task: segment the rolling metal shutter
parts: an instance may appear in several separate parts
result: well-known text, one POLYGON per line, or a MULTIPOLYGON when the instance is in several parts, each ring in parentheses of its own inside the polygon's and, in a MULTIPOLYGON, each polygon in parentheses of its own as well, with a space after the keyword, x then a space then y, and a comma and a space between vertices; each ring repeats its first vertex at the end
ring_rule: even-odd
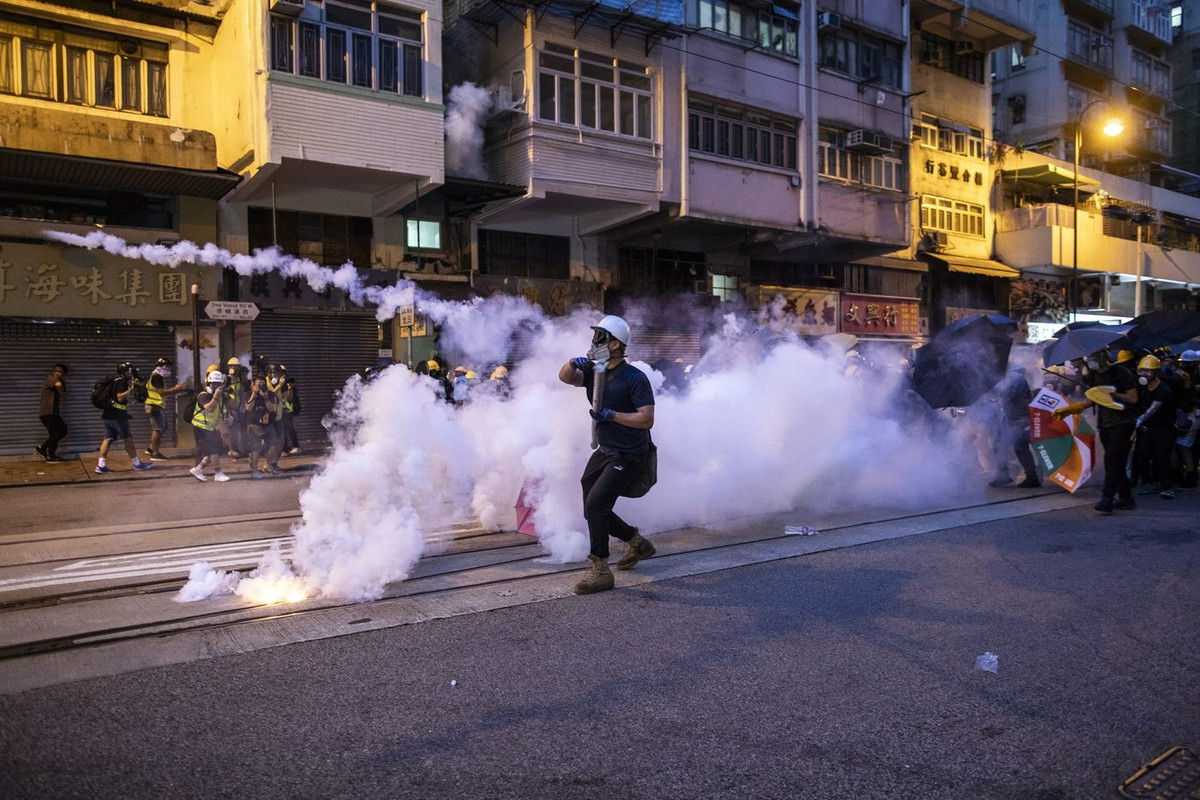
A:
MULTIPOLYGON (((41 386, 52 365, 61 362, 69 367, 66 379, 68 394, 61 411, 70 431, 58 450, 60 455, 97 450, 104 436, 100 412, 90 402, 91 386, 102 377, 115 374, 115 366, 124 360, 136 364, 144 380, 148 378, 158 357, 174 357, 175 347, 172 328, 156 326, 122 326, 104 322, 43 324, 6 321, 0 323, 0 377, 6 388, 0 397, 0 455, 32 455, 32 448, 45 440, 45 430, 39 421, 38 412, 41 386)), ((149 440, 149 425, 141 404, 130 407, 131 430, 138 448, 145 448, 149 440)), ((172 446, 169 433, 164 439, 164 446, 172 446)))
POLYGON ((365 314, 327 314, 296 312, 263 311, 252 324, 251 334, 253 355, 267 355, 270 362, 286 366, 289 377, 294 379, 301 402, 301 411, 294 421, 301 444, 327 444, 327 432, 320 423, 333 407, 335 396, 349 376, 378 363, 378 328, 373 316, 365 314))

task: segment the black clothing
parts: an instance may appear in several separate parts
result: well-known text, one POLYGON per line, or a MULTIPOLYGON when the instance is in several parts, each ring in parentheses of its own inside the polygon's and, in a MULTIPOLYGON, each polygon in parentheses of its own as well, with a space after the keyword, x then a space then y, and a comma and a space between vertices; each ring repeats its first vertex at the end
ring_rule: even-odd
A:
POLYGON ((121 403, 127 408, 117 408, 111 404, 100 412, 102 419, 123 420, 128 420, 127 407, 134 402, 134 398, 130 382, 126 377, 115 377, 112 386, 111 395, 113 403, 121 403), (119 399, 119 394, 129 391, 123 400, 119 399))
MULTIPOLYGON (((628 427, 615 422, 599 422, 596 429, 599 448, 591 457, 581 479, 584 505, 584 515, 588 525, 591 555, 606 560, 609 555, 609 536, 627 541, 638 531, 621 519, 613 510, 618 497, 638 476, 649 453, 650 431, 628 427)), ((646 375, 626 362, 607 372, 602 407, 621 413, 634 413, 641 407, 654 405, 653 390, 646 375)), ((589 362, 581 369, 588 400, 592 400, 594 365, 589 362)))
POLYGON ((591 554, 606 560, 609 556, 609 535, 626 542, 638 531, 620 518, 613 510, 617 499, 639 474, 645 462, 645 458, 629 454, 607 454, 602 450, 597 450, 590 458, 581 480, 584 503, 584 515, 588 524, 591 554))
MULTIPOLYGON (((1094 386, 1110 385, 1115 387, 1114 394, 1123 393, 1138 387, 1136 376, 1123 365, 1113 364, 1108 369, 1094 374, 1094 386)), ((1102 430, 1108 427, 1118 427, 1127 426, 1135 420, 1137 412, 1135 403, 1125 403, 1125 409, 1121 410, 1113 409, 1097 404, 1097 429, 1102 430)))
POLYGON ((1176 405, 1174 395, 1170 388, 1163 382, 1159 381, 1157 386, 1152 390, 1147 387, 1139 387, 1139 411, 1144 414, 1154 402, 1160 402, 1160 406, 1153 414, 1145 418, 1143 424, 1148 428, 1165 428, 1173 432, 1176 419, 1176 405))
POLYGON ((1134 430, 1133 420, 1121 424, 1111 424, 1100 429, 1099 436, 1104 453, 1104 477, 1101 496, 1108 498, 1118 496, 1126 501, 1132 497, 1132 485, 1126 470, 1131 449, 1134 430))
MULTIPOLYGON (((607 372, 602 407, 620 413, 634 413, 642 406, 654 405, 653 391, 647 376, 627 361, 620 366, 607 372)), ((643 457, 649 452, 650 430, 632 428, 615 422, 602 422, 597 424, 597 439, 601 450, 610 454, 624 453, 643 457)), ((593 391, 594 365, 589 361, 582 369, 584 386, 590 404, 593 391)))
POLYGON ((56 451, 61 440, 65 438, 68 432, 68 426, 60 415, 56 414, 41 415, 40 420, 47 430, 48 436, 44 443, 40 446, 42 455, 49 459, 54 459, 57 455, 56 451))

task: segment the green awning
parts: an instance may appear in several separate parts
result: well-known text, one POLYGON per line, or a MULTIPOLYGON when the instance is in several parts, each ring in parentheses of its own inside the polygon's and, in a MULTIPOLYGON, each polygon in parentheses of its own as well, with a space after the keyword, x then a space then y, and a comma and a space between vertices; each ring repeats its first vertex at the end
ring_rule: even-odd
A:
MULTIPOLYGON (((1012 169, 1004 169, 1000 171, 1003 180, 1013 179, 1030 183, 1045 187, 1068 187, 1074 184, 1074 175, 1072 170, 1050 164, 1046 164, 1012 169)), ((1078 177, 1080 187, 1098 187, 1100 182, 1080 173, 1078 177)))
POLYGON ((976 274, 999 278, 1011 279, 1020 277, 1020 271, 993 260, 929 253, 927 257, 945 263, 949 271, 976 274))

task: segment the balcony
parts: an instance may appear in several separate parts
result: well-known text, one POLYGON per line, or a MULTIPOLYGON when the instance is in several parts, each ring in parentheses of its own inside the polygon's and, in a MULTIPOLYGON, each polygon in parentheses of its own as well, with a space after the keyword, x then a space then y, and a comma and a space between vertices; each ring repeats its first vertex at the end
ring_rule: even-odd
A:
POLYGON ((1151 5, 1134 0, 1131 8, 1132 14, 1124 27, 1131 41, 1136 42, 1155 42, 1160 45, 1171 45, 1173 38, 1173 32, 1171 24, 1169 11, 1158 5, 1151 5))
MULTIPOLYGON (((1096 210, 1081 208, 1078 213, 1078 269, 1090 273, 1141 275, 1145 278, 1200 284, 1200 239, 1178 236, 1170 241, 1178 247, 1162 247, 1152 226, 1142 227, 1147 239, 1156 243, 1136 242, 1137 228, 1131 225, 1121 226, 1108 225, 1109 232, 1124 235, 1106 235, 1106 219, 1096 210), (1143 260, 1142 270, 1138 269, 1139 249, 1143 260)), ((1022 270, 1054 268, 1069 272, 1073 265, 1074 224, 1075 214, 1070 206, 1046 202, 996 213, 995 247, 998 258, 1009 265, 1022 270)))

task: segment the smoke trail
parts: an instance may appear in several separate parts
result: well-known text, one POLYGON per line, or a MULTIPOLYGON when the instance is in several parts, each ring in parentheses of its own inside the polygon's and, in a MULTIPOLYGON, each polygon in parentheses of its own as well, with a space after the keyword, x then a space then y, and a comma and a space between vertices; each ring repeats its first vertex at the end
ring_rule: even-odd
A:
MULTIPOLYGON (((289 565, 276 552, 236 588, 239 595, 261 602, 303 595, 368 600, 381 597, 387 585, 410 576, 421 557, 444 547, 443 534, 452 523, 475 517, 491 530, 513 530, 515 500, 524 485, 535 502, 539 543, 551 560, 580 561, 588 551, 577 480, 591 452, 586 393, 556 379, 563 361, 587 351, 598 312, 583 311, 550 319, 521 299, 503 295, 463 302, 442 301, 417 290, 418 303, 442 326, 445 355, 478 367, 508 361, 513 335, 520 331, 525 358, 513 368, 508 396, 478 388, 461 408, 445 403, 433 380, 395 364, 368 384, 352 377, 326 424, 332 431, 332 449, 300 499, 302 518, 293 528, 293 559, 289 565)), ((793 334, 762 333, 761 321, 736 312, 694 322, 712 333, 687 385, 667 385, 664 376, 638 360, 638 335, 642 320, 696 315, 694 307, 632 309, 631 362, 648 373, 656 391, 656 422, 652 435, 659 448, 660 484, 644 499, 618 501, 617 512, 647 532, 693 525, 717 525, 730 518, 794 510, 800 523, 807 513, 850 507, 926 508, 932 501, 982 485, 959 428, 925 406, 915 414, 898 369, 875 369, 848 376, 840 350, 809 346, 793 334)), ((270 250, 243 257, 210 245, 132 246, 103 233, 83 237, 50 233, 48 238, 166 264, 207 263, 248 273, 272 269, 344 289, 358 302, 378 302, 377 318, 394 312, 397 294, 414 286, 364 287, 350 264, 334 270, 270 250)), ((197 566, 185 592, 190 599, 229 589, 230 581, 197 566)))
POLYGON ((447 173, 464 177, 486 180, 488 176, 482 157, 484 138, 483 124, 492 105, 491 93, 486 89, 467 82, 454 87, 449 91, 445 123, 446 139, 445 161, 447 173))

